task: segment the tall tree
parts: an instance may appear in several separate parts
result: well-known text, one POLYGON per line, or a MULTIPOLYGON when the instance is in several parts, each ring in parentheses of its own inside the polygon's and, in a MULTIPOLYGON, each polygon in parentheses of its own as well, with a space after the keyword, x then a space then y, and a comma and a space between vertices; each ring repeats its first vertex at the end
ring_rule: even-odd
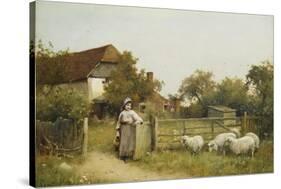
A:
POLYGON ((145 100, 149 98, 155 92, 161 90, 162 83, 155 79, 153 81, 149 81, 144 70, 138 71, 136 66, 138 59, 133 57, 132 52, 124 51, 120 58, 118 65, 116 70, 112 71, 110 80, 108 84, 104 86, 105 93, 104 95, 106 99, 110 102, 111 106, 112 113, 118 112, 123 101, 127 97, 132 98, 133 102, 137 103, 145 100))
POLYGON ((225 77, 225 79, 221 81, 222 82, 217 85, 216 95, 215 96, 215 100, 216 104, 218 104, 228 106, 237 109, 240 113, 244 111, 245 111, 246 108, 248 103, 248 89, 242 79, 225 77))
POLYGON ((268 61, 264 61, 259 65, 253 65, 246 76, 247 80, 247 85, 251 91, 253 95, 252 94, 252 99, 253 113, 262 116, 266 123, 265 124, 267 128, 265 129, 270 130, 272 130, 273 122, 273 65, 272 63, 268 61))
POLYGON ((191 101, 197 101, 202 106, 205 108, 210 104, 212 104, 214 92, 215 92, 215 83, 213 79, 213 73, 200 70, 196 70, 192 75, 184 79, 179 89, 179 94, 180 94, 182 98, 186 98, 191 101))

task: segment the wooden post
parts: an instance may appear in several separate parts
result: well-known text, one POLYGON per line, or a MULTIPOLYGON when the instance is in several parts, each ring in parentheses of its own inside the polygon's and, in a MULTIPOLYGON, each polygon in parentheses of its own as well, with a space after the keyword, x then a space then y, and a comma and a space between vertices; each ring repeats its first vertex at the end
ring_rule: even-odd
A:
POLYGON ((154 119, 155 124, 154 122, 155 132, 154 133, 155 137, 154 135, 155 141, 154 149, 157 150, 158 144, 157 145, 158 141, 158 119, 156 116, 154 119))
POLYGON ((157 117, 153 117, 151 120, 152 132, 152 142, 151 140, 152 144, 152 150, 155 151, 157 150, 158 134, 158 119, 157 117))
POLYGON ((87 153, 88 137, 88 118, 84 118, 83 131, 83 140, 82 153, 83 157, 86 157, 87 153))
POLYGON ((247 127, 247 112, 244 112, 243 120, 242 129, 241 127, 242 131, 242 134, 244 134, 247 127))
POLYGON ((211 126, 212 138, 214 138, 214 121, 212 120, 211 122, 211 126))
POLYGON ((186 127, 185 129, 186 124, 184 120, 183 123, 183 135, 186 135, 186 127))

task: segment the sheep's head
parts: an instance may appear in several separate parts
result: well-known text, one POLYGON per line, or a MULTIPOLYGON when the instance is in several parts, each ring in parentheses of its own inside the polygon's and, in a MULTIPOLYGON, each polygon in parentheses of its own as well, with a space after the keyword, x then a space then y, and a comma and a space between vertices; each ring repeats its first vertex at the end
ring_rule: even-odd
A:
POLYGON ((236 138, 231 137, 227 137, 225 141, 224 146, 229 146, 235 139, 236 138))
POLYGON ((181 143, 185 145, 187 142, 189 138, 189 137, 185 135, 181 137, 181 143))
POLYGON ((216 143, 212 140, 212 142, 211 140, 208 144, 209 153, 210 152, 214 151, 212 150, 217 151, 218 149, 218 147, 216 143))
POLYGON ((235 134, 238 139, 239 137, 240 139, 241 135, 240 129, 236 128, 232 128, 231 131, 231 132, 235 134))

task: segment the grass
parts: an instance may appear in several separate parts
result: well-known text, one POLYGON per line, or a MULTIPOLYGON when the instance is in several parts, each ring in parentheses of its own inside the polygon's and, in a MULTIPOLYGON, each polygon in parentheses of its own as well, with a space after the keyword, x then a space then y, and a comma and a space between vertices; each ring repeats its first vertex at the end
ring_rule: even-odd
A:
MULTIPOLYGON (((177 150, 163 150, 156 153, 154 152, 137 161, 130 161, 128 164, 142 168, 148 171, 153 171, 165 174, 176 174, 186 175, 186 177, 194 177, 217 176, 230 175, 245 174, 268 173, 273 172, 273 144, 271 140, 261 142, 260 148, 253 159, 246 157, 239 157, 232 155, 228 155, 224 157, 215 153, 210 153, 205 150, 200 154, 196 156, 191 156, 188 152, 181 148, 177 150)), ((108 183, 111 181, 94 178, 88 175, 86 179, 75 173, 76 168, 80 166, 85 161, 78 155, 73 158, 58 157, 40 156, 36 157, 36 179, 38 187, 51 186, 72 185, 94 183, 108 183), (59 165, 64 162, 65 162, 73 167, 73 171, 62 171, 59 167, 59 165)), ((88 140, 88 150, 93 152, 93 150, 116 155, 113 145, 113 141, 115 134, 115 125, 113 121, 109 121, 105 122, 90 122, 88 140)))
MULTIPOLYGON (((84 159, 78 155, 74 155, 73 158, 62 157, 46 156, 36 156, 36 186, 39 187, 53 186, 74 185, 96 183, 109 183, 112 181, 98 179, 88 175, 86 179, 75 173, 76 168, 84 162, 84 159), (59 165, 64 162, 74 167, 72 171, 64 171, 59 168, 59 165)), ((113 121, 109 122, 90 122, 88 133, 88 151, 98 150, 98 151, 106 153, 115 153, 114 148, 112 144, 115 133, 115 125, 113 121)))
POLYGON ((100 122, 91 122, 89 126, 88 135, 88 140, 89 138, 88 145, 88 149, 89 151, 96 150, 107 153, 114 153, 113 141, 116 133, 115 130, 116 125, 114 121, 105 121, 107 122, 102 121, 100 122))
POLYGON ((36 187, 62 186, 69 185, 79 185, 90 184, 109 183, 116 182, 118 181, 102 179, 95 177, 95 175, 81 175, 75 171, 79 168, 79 166, 83 164, 84 160, 81 156, 74 156, 76 157, 70 159, 68 158, 57 157, 49 156, 38 156, 36 159, 36 187), (72 166, 72 170, 64 170, 59 167, 61 163, 67 163, 67 164, 72 166))
MULTIPOLYGON (((73 164, 74 160, 67 159, 65 158, 61 158, 50 156, 37 156, 36 159, 36 187, 57 186, 63 185, 82 184, 78 181, 80 180, 79 176, 75 174, 71 171, 64 171, 59 168, 59 165, 64 162, 68 163, 69 164, 73 164)), ((80 158, 75 158, 75 164, 79 164, 80 160, 80 158)))
POLYGON ((169 150, 157 152, 138 161, 133 162, 131 163, 135 165, 143 168, 149 170, 153 170, 153 171, 169 173, 169 174, 180 173, 189 177, 219 176, 228 175, 246 174, 263 173, 268 173, 273 172, 273 154, 272 143, 266 142, 261 145, 261 149, 257 152, 256 156, 252 159, 246 156, 240 156, 228 155, 224 157, 215 153, 210 153, 205 151, 198 155, 193 156, 188 152, 184 150, 170 151, 169 150))
MULTIPOLYGON (((255 157, 252 159, 248 157, 229 155, 224 157, 215 153, 210 153, 205 150, 198 156, 192 156, 182 148, 177 150, 165 150, 149 155, 138 161, 132 161, 129 163, 147 170, 171 174, 180 172, 192 177, 211 176, 233 175, 240 174, 268 173, 273 171, 273 145, 271 141, 263 141, 258 152, 257 152, 255 157)), ((103 122, 89 127, 89 144, 90 148, 107 153, 115 154, 112 143, 115 133, 115 126, 113 122, 103 122)))

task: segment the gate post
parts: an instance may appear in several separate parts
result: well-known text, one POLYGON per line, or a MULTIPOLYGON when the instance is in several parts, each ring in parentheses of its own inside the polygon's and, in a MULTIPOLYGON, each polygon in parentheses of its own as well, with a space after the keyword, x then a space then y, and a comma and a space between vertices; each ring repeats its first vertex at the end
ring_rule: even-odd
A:
POLYGON ((152 135, 152 151, 156 151, 157 150, 158 132, 158 119, 155 115, 155 117, 151 117, 150 121, 151 123, 152 128, 151 129, 152 133, 151 137, 152 135))
POLYGON ((214 120, 212 120, 211 123, 211 128, 212 138, 214 138, 214 120))
POLYGON ((243 121, 242 126, 241 130, 242 128, 242 134, 244 134, 247 127, 247 112, 244 112, 243 121))
POLYGON ((84 118, 83 129, 83 140, 82 149, 82 153, 83 157, 86 157, 87 153, 88 139, 88 118, 86 118, 88 117, 84 118))

